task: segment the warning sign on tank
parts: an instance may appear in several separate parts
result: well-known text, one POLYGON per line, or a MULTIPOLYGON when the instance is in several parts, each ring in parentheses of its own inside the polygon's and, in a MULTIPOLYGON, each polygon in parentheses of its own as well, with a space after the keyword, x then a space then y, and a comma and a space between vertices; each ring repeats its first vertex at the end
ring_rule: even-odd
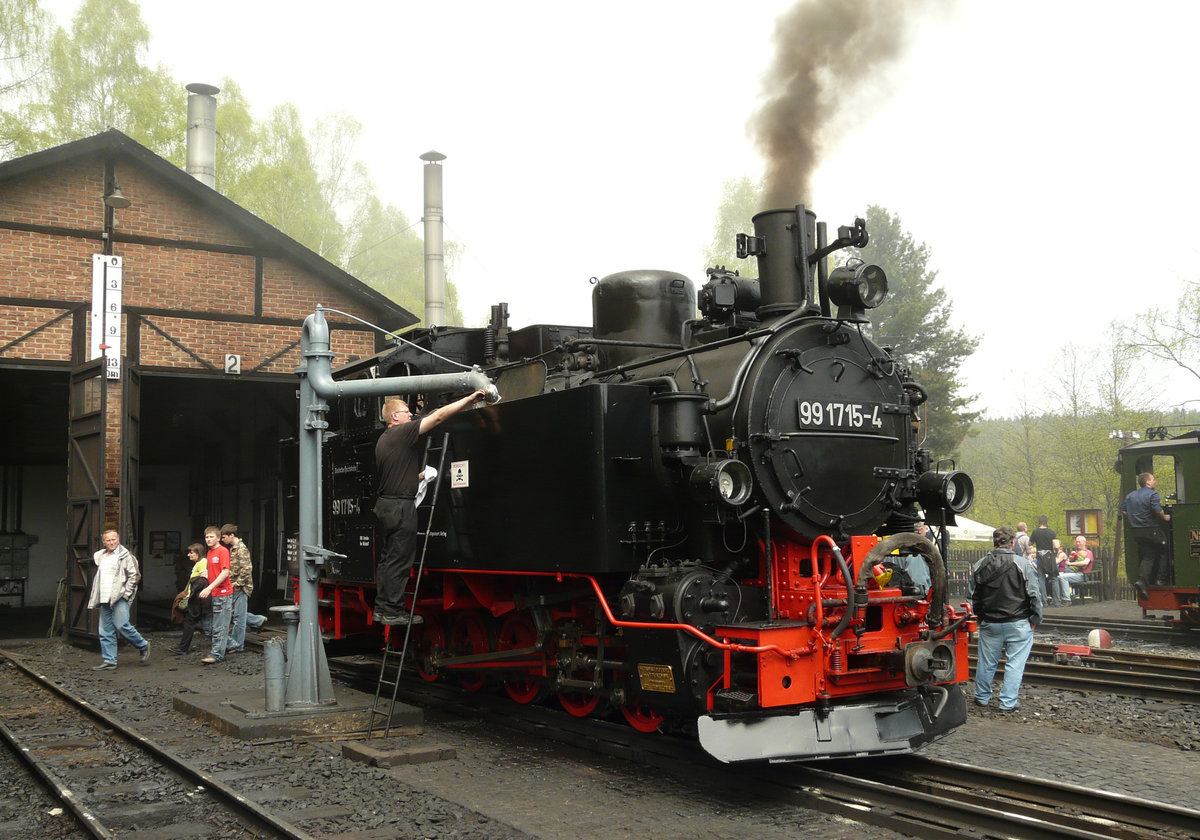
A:
POLYGON ((450 475, 452 488, 464 488, 469 487, 469 461, 455 461, 451 463, 451 471, 450 475))

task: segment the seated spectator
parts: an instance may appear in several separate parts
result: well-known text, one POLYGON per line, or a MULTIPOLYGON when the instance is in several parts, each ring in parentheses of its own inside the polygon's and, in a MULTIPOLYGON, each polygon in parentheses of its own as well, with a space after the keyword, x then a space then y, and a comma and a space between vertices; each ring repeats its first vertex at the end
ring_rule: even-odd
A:
POLYGON ((1055 576, 1048 580, 1049 592, 1053 606, 1070 606, 1069 587, 1061 581, 1061 577, 1068 568, 1068 556, 1064 549, 1060 540, 1056 538, 1051 541, 1055 576))
POLYGON ((1094 556, 1087 546, 1086 538, 1078 535, 1075 539, 1075 549, 1065 558, 1064 567, 1060 567, 1059 582, 1060 580, 1060 593, 1067 604, 1071 604, 1072 594, 1071 585, 1081 583, 1086 579, 1086 574, 1093 570, 1094 556))

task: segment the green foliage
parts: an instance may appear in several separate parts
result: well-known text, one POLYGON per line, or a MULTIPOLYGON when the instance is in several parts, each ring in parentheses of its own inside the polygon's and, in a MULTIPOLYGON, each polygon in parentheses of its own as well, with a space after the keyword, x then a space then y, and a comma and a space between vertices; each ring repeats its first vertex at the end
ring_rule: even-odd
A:
MULTIPOLYGON (((40 9, 36 0, 0 0, 0 101, 24 102, 35 89, 37 80, 45 71, 47 60, 47 40, 50 26, 48 16, 40 9)), ((0 160, 14 153, 22 144, 31 142, 30 132, 21 120, 6 111, 0 113, 0 160)))
POLYGON ((1124 424, 1114 424, 1114 416, 1102 409, 1090 406, 1050 413, 1034 414, 1025 404, 1019 417, 978 421, 973 435, 965 441, 958 466, 970 474, 975 484, 976 502, 967 515, 995 527, 1025 521, 1031 529, 1040 515, 1048 515, 1052 529, 1064 532, 1066 509, 1101 509, 1106 532, 1100 541, 1103 548, 1111 551, 1117 522, 1116 513, 1121 497, 1118 475, 1114 469, 1117 452, 1123 442, 1112 437, 1113 430, 1143 430, 1157 421, 1151 412, 1128 410, 1119 415, 1124 424))
POLYGON ((254 160, 245 167, 238 181, 227 181, 227 196, 314 251, 336 262, 339 255, 342 232, 331 204, 323 193, 310 146, 303 129, 298 110, 290 103, 275 108, 269 121, 255 128, 253 152, 254 160))
POLYGON ((13 153, 23 154, 91 135, 115 127, 169 159, 182 163, 186 119, 178 107, 178 87, 163 68, 148 68, 141 62, 149 44, 149 34, 134 0, 85 0, 73 19, 70 31, 59 29, 50 37, 45 71, 35 80, 36 98, 21 105, 16 113, 22 130, 11 135, 13 153))
MULTIPOLYGON (((751 218, 762 209, 764 186, 762 181, 754 182, 748 176, 728 181, 724 184, 721 202, 718 208, 712 239, 704 255, 706 267, 723 266, 731 270, 742 270, 744 261, 737 258, 735 241, 737 233, 752 232, 751 218)), ((752 267, 749 274, 754 274, 756 270, 752 267)))
POLYGON ((898 216, 874 205, 867 208, 865 218, 870 239, 865 249, 853 249, 852 255, 867 262, 880 265, 888 276, 889 296, 882 306, 870 311, 873 339, 882 345, 893 346, 929 395, 925 417, 926 445, 936 457, 950 457, 957 453, 961 444, 979 413, 965 410, 974 397, 962 393, 960 366, 974 351, 978 342, 964 331, 951 327, 953 307, 945 288, 933 286, 937 274, 928 268, 929 248, 905 231, 898 216))
POLYGON ((1137 317, 1127 336, 1126 346, 1142 355, 1171 362, 1200 380, 1200 282, 1190 282, 1183 295, 1168 308, 1154 308, 1137 317))
MULTIPOLYGON (((413 223, 393 205, 385 205, 374 195, 369 200, 362 202, 355 214, 351 247, 353 251, 347 262, 347 270, 419 316, 424 312, 424 265, 423 242, 413 232, 418 223, 413 223)), ((448 282, 445 305, 446 321, 451 324, 463 324, 463 316, 458 306, 456 290, 448 282)), ((452 243, 447 243, 446 270, 449 275, 454 255, 452 243)))
MULTIPOLYGON (((958 466, 973 476, 977 496, 969 516, 995 526, 1025 521, 1032 529, 1039 515, 1049 516, 1051 527, 1063 533, 1066 509, 1100 509, 1105 529, 1099 540, 1103 553, 1111 558, 1106 567, 1112 581, 1123 566, 1113 554, 1117 524, 1116 512, 1122 496, 1118 475, 1114 469, 1117 452, 1135 431, 1142 434, 1151 426, 1197 427, 1200 414, 1176 412, 1165 414, 1154 406, 1157 396, 1148 391, 1133 363, 1135 355, 1125 342, 1118 325, 1109 325, 1103 343, 1097 346, 1069 345, 1051 367, 1058 374, 1044 389, 1033 385, 1012 395, 1014 417, 977 421, 972 436, 964 442, 958 466)), ((1156 464, 1156 470, 1170 476, 1170 466, 1156 464)))
POLYGON ((0 0, 0 96, 12 95, 31 85, 45 66, 45 46, 49 24, 47 15, 40 9, 36 0, 0 0))
MULTIPOLYGON (((295 105, 278 105, 265 122, 256 121, 239 85, 226 78, 219 95, 217 188, 225 195, 307 247, 351 272, 361 265, 360 278, 418 315, 424 309, 423 252, 420 236, 398 211, 381 203, 364 165, 353 154, 362 126, 348 115, 334 115, 321 120, 308 132, 295 105)), ((162 68, 147 68, 143 62, 151 38, 135 0, 84 0, 69 28, 49 34, 48 18, 35 0, 0 0, 0 155, 22 155, 116 128, 182 168, 186 151, 186 113, 184 88, 162 68)), ((450 323, 462 323, 455 286, 447 279, 446 310, 450 323)), ((446 243, 446 272, 451 277, 456 250, 454 243, 446 243)))

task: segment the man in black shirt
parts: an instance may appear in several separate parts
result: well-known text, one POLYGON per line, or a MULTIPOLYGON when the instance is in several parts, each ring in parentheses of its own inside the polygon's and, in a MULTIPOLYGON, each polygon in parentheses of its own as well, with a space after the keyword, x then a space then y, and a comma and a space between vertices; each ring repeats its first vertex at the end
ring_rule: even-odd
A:
POLYGON ((1035 546, 1037 553, 1037 568, 1041 581, 1043 601, 1047 603, 1052 602, 1054 606, 1062 606, 1058 593, 1058 568, 1053 543, 1057 536, 1056 532, 1048 527, 1048 517, 1044 515, 1039 517, 1038 526, 1029 536, 1029 541, 1035 546))
POLYGON ((1003 684, 1000 694, 1000 712, 1011 712, 1018 708, 1019 691, 1025 665, 1034 641, 1033 628, 1042 621, 1043 598, 1037 580, 1037 573, 1025 558, 1018 557, 1012 550, 1014 530, 1003 525, 993 532, 994 549, 972 566, 968 583, 968 595, 978 619, 979 635, 974 699, 978 706, 985 707, 990 703, 993 681, 1001 653, 1006 656, 1003 684))
POLYGON ((386 399, 381 416, 387 426, 376 444, 376 461, 379 493, 374 512, 380 523, 380 551, 376 574, 375 623, 391 624, 419 623, 420 616, 411 617, 404 607, 404 592, 415 554, 417 523, 415 498, 422 469, 420 438, 452 416, 486 397, 486 392, 481 389, 454 402, 433 411, 414 422, 412 413, 404 401, 395 397, 386 399))

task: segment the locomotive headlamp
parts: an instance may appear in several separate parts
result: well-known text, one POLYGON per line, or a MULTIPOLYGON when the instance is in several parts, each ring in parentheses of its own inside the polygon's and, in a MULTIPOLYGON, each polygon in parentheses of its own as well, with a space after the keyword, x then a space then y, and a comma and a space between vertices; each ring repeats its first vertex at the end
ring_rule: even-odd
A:
POLYGON ((917 485, 918 499, 923 507, 936 510, 948 510, 954 513, 963 513, 973 501, 974 493, 973 482, 967 474, 956 470, 943 472, 932 471, 923 473, 918 480, 917 485))
POLYGON ((690 475, 689 483, 694 494, 702 501, 716 500, 732 506, 743 504, 749 497, 753 487, 753 483, 749 468, 739 460, 726 459, 697 466, 690 475))
POLYGON ((888 286, 886 275, 882 268, 876 265, 854 260, 833 270, 828 277, 827 288, 831 302, 838 305, 837 319, 858 322, 870 321, 864 311, 879 306, 887 296, 888 286))

